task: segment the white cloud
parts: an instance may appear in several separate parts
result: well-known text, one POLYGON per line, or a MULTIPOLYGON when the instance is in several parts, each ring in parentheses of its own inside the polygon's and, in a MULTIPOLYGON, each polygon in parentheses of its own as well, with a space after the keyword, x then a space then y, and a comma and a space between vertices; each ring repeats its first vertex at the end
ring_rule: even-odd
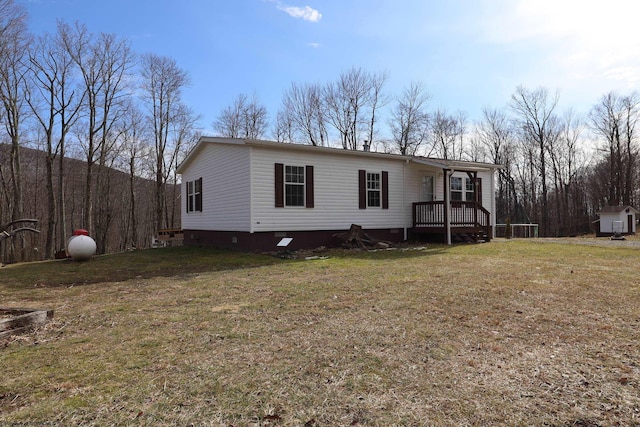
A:
POLYGON ((313 48, 317 48, 321 47, 321 44, 317 43, 315 43, 311 42, 313 43, 308 43, 308 47, 309 46, 313 48))
POLYGON ((300 7, 296 6, 290 6, 283 3, 277 0, 266 0, 272 3, 275 3, 277 8, 293 17, 305 20, 311 22, 318 22, 322 18, 322 14, 317 10, 309 6, 300 7))
POLYGON ((610 0, 606 2, 590 0, 503 0, 487 3, 475 21, 476 36, 486 43, 504 46, 513 51, 527 51, 541 55, 552 69, 555 77, 562 86, 593 84, 599 79, 601 84, 607 81, 612 85, 637 83, 638 79, 635 74, 640 66, 640 59, 637 54, 640 49, 640 34, 637 30, 636 18, 640 13, 640 3, 626 0, 610 0))

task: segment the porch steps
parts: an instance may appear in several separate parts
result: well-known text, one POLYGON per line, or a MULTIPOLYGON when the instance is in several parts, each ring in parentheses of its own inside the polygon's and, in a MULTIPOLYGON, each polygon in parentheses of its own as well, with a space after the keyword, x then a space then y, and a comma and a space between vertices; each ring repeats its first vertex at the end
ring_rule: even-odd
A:
POLYGON ((452 234, 452 241, 455 243, 485 243, 490 240, 485 232, 475 232, 473 233, 456 233, 452 234))

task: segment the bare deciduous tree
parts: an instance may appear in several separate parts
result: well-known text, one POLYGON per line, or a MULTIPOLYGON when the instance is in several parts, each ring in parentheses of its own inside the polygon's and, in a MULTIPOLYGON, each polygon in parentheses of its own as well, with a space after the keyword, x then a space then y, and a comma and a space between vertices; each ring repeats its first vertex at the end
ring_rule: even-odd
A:
POLYGON ((502 165, 502 169, 498 169, 498 182, 496 198, 497 217, 504 221, 512 216, 517 211, 518 197, 513 176, 513 169, 515 161, 515 137, 512 121, 503 110, 484 108, 482 119, 475 127, 475 136, 485 156, 484 161, 502 165))
MULTIPOLYGON (((25 97, 27 83, 26 79, 27 67, 27 51, 32 38, 26 27, 26 20, 27 16, 24 8, 11 0, 0 0, 0 122, 4 122, 5 128, 11 142, 9 174, 11 194, 7 199, 10 205, 10 213, 9 220, 21 219, 24 206, 21 157, 20 150, 22 142, 22 125, 26 117, 25 112, 26 108, 25 97)), ((25 260, 25 236, 21 234, 19 239, 11 239, 10 258, 15 261, 17 252, 20 252, 20 257, 25 260)))
POLYGON ((156 226, 158 230, 167 226, 166 220, 166 186, 167 180, 179 149, 179 138, 176 140, 176 124, 188 115, 181 99, 182 91, 190 82, 188 75, 185 71, 180 69, 174 59, 153 54, 147 54, 142 57, 141 66, 143 101, 147 114, 147 118, 151 126, 154 142, 154 163, 156 187, 155 201, 156 205, 156 226))
POLYGON ((235 138, 261 139, 266 133, 268 126, 268 113, 266 107, 260 103, 255 95, 250 99, 246 94, 240 94, 234 101, 232 105, 225 108, 215 120, 212 124, 213 129, 221 136, 235 138))
POLYGON ((559 99, 558 93, 549 96, 547 89, 543 88, 531 90, 519 85, 511 99, 511 108, 515 115, 520 134, 524 141, 536 148, 536 156, 530 159, 537 168, 540 178, 541 189, 540 224, 540 236, 547 236, 549 229, 549 215, 547 177, 547 160, 549 148, 557 138, 559 129, 557 117, 554 113, 559 99))
POLYGON ((94 212, 94 195, 93 191, 94 167, 96 163, 105 164, 112 127, 119 117, 126 110, 125 99, 128 81, 127 76, 133 65, 133 55, 127 41, 112 34, 101 33, 97 36, 89 33, 85 26, 77 22, 74 27, 61 23, 58 28, 63 45, 77 66, 82 77, 84 94, 83 127, 78 136, 83 146, 86 158, 86 181, 85 185, 83 221, 85 228, 93 232, 94 212))
POLYGON ((426 109, 426 104, 430 98, 429 94, 425 92, 423 85, 420 83, 411 83, 410 87, 405 89, 401 97, 397 99, 396 103, 392 109, 389 124, 394 149, 403 155, 413 155, 417 154, 428 137, 429 133, 429 115, 426 109))
POLYGON ((173 185, 170 190, 165 190, 166 194, 171 195, 171 203, 169 203, 165 197, 165 224, 170 228, 174 228, 178 226, 176 218, 179 211, 179 197, 180 191, 177 185, 178 181, 177 170, 178 165, 183 161, 187 154, 195 145, 201 135, 199 131, 195 129, 195 123, 200 119, 186 104, 182 103, 172 124, 172 138, 171 145, 172 149, 169 156, 167 156, 167 168, 165 168, 165 183, 169 182, 173 185))
POLYGON ((640 117, 640 97, 637 92, 624 96, 611 92, 602 97, 589 113, 589 122, 592 130, 602 143, 598 149, 603 153, 604 163, 598 169, 601 175, 606 169, 606 176, 601 176, 598 180, 605 189, 597 189, 594 193, 604 194, 595 202, 599 205, 632 205, 636 201, 635 189, 637 182, 637 174, 638 150, 637 141, 638 137, 636 128, 640 117))
POLYGON ((551 228, 552 233, 563 236, 572 233, 588 219, 584 210, 585 200, 583 189, 578 188, 579 178, 587 163, 586 158, 580 145, 582 135, 584 128, 584 123, 572 110, 568 110, 560 119, 560 127, 558 137, 548 151, 552 169, 554 190, 553 196, 555 203, 554 209, 556 216, 551 228))
POLYGON ((123 153, 125 153, 125 159, 126 163, 123 168, 128 172, 129 184, 128 195, 130 207, 128 216, 123 223, 128 225, 122 230, 124 246, 119 249, 123 250, 128 247, 135 248, 143 247, 144 242, 142 240, 139 231, 139 216, 137 198, 136 183, 138 178, 141 174, 141 168, 145 160, 151 157, 151 146, 146 142, 147 130, 145 127, 145 118, 141 111, 135 106, 131 104, 122 118, 119 131, 122 139, 123 153))
POLYGON ((62 249, 66 240, 64 194, 64 168, 65 140, 70 128, 78 118, 81 104, 80 96, 76 96, 70 76, 73 70, 73 62, 61 45, 58 35, 45 34, 35 40, 29 53, 29 78, 32 83, 26 98, 33 116, 39 124, 45 134, 46 183, 48 212, 46 233, 45 256, 52 257, 54 249, 62 249), (53 178, 58 155, 58 182, 53 178))
POLYGON ((6 131, 11 141, 10 164, 10 177, 12 194, 11 203, 11 220, 19 219, 23 212, 23 200, 22 177, 20 155, 22 124, 25 119, 25 95, 26 85, 25 76, 27 72, 27 60, 26 56, 31 39, 26 24, 27 15, 25 9, 11 0, 0 0, 0 87, 1 113, 6 131))
POLYGON ((381 73, 373 74, 370 77, 371 90, 370 88, 370 100, 369 104, 370 112, 368 138, 368 142, 370 145, 374 143, 376 136, 377 114, 380 108, 384 107, 390 100, 388 96, 382 91, 388 79, 388 75, 385 71, 381 73))
POLYGON ((372 77, 360 68, 351 68, 349 71, 342 73, 336 82, 329 83, 325 88, 324 99, 328 118, 339 134, 342 148, 354 150, 358 149, 362 133, 366 131, 368 123, 364 113, 371 102, 372 86, 372 77))
POLYGON ((289 113, 285 110, 279 110, 277 114, 276 119, 274 134, 274 138, 277 142, 286 143, 290 143, 295 142, 295 131, 294 126, 293 119, 289 113))
POLYGON ((431 149, 428 155, 433 155, 445 159, 461 160, 464 152, 464 147, 463 142, 466 130, 466 116, 460 112, 455 115, 450 114, 440 108, 433 115, 431 122, 431 130, 430 135, 431 149))
POLYGON ((325 115, 322 90, 320 86, 315 84, 308 84, 300 86, 293 83, 283 96, 283 108, 280 112, 279 119, 280 126, 287 124, 290 128, 290 135, 293 137, 287 142, 293 142, 294 138, 300 138, 300 140, 312 145, 323 146, 328 144, 328 134, 325 119, 325 115))

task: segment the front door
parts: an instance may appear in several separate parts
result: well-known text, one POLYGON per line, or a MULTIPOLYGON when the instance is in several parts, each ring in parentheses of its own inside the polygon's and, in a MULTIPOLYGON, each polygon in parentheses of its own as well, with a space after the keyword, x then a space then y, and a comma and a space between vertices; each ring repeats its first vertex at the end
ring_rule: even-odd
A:
POLYGON ((634 217, 635 216, 630 214, 627 218, 628 222, 627 229, 628 234, 633 234, 634 217))

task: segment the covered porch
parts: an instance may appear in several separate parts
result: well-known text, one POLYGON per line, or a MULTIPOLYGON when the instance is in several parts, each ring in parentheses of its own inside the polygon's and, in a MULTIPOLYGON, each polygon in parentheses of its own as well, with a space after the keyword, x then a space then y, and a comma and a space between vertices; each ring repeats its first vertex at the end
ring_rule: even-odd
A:
MULTIPOLYGON (((434 176, 432 194, 424 191, 419 200, 410 200, 411 211, 411 227, 409 232, 414 238, 423 239, 427 238, 449 244, 456 242, 485 242, 490 241, 494 234, 493 226, 494 222, 491 213, 495 208, 490 197, 483 197, 483 176, 489 183, 488 194, 494 194, 493 179, 492 175, 495 171, 494 165, 464 163, 450 160, 437 160, 439 168, 434 176), (483 200, 488 202, 490 206, 484 207, 483 200), (481 171, 482 177, 478 176, 481 171)), ((429 159, 415 162, 425 166, 436 167, 436 161, 429 159)))
POLYGON ((413 224, 411 231, 412 235, 431 235, 441 237, 444 243, 450 243, 455 240, 464 241, 490 241, 493 234, 490 212, 477 201, 450 201, 447 206, 446 201, 437 201, 417 202, 412 204, 413 224))

